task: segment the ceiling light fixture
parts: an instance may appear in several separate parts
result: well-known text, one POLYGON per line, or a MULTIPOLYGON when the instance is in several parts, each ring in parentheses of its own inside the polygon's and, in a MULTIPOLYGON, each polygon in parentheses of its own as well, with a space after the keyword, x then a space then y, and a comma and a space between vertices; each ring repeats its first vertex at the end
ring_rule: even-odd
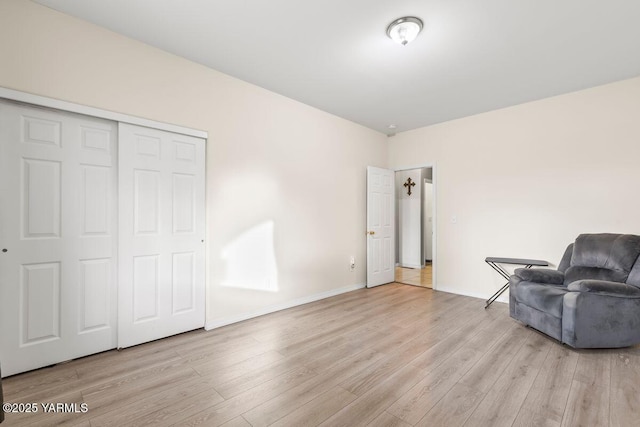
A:
POLYGON ((392 22, 388 27, 386 32, 389 38, 398 43, 404 46, 415 39, 423 28, 423 24, 422 20, 416 17, 402 17, 392 22))

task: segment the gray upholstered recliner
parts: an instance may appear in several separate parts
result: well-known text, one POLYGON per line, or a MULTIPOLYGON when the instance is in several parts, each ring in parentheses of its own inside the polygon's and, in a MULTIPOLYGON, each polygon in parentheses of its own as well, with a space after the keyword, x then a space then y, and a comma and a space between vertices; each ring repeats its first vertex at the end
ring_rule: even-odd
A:
POLYGON ((640 236, 616 234, 582 234, 567 249, 557 269, 517 269, 510 279, 510 316, 564 343, 576 348, 613 348, 630 346, 640 342, 640 236))

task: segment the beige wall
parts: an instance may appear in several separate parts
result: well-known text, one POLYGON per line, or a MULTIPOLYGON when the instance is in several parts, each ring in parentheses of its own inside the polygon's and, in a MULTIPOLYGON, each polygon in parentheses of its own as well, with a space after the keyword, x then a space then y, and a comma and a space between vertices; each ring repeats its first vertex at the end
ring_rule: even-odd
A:
POLYGON ((512 107, 398 134, 389 140, 389 166, 396 168, 431 163, 436 164, 437 242, 436 264, 438 289, 487 298, 503 283, 483 261, 486 256, 521 257, 544 259, 557 264, 565 248, 579 233, 596 232, 640 233, 640 199, 637 192, 640 175, 640 77, 603 86, 512 107), (458 223, 451 223, 455 215, 458 223))
MULTIPOLYGON (((386 137, 379 133, 145 45, 24 0, 1 0, 0 5, 0 86, 154 120, 208 131, 207 160, 208 252, 208 322, 212 324, 254 313, 269 307, 365 282, 365 166, 386 166, 386 137), (229 256, 236 256, 244 250, 245 271, 264 270, 264 266, 255 267, 252 258, 273 260, 277 273, 277 292, 223 287, 231 271, 229 256), (258 239, 253 248, 261 248, 261 253, 250 253, 246 240, 258 239), (349 271, 349 255, 356 256, 356 272, 349 271)), ((249 275, 255 288, 263 287, 262 279, 249 275)))

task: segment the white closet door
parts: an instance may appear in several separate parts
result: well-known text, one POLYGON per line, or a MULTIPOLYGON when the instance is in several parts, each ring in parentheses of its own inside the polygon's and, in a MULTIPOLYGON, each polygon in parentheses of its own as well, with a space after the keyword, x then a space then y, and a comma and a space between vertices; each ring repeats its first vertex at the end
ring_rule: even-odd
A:
POLYGON ((117 205, 115 197, 117 175, 115 170, 116 148, 116 125, 110 122, 13 103, 0 101, 0 354, 3 375, 10 375, 113 348, 116 344, 116 261, 117 205))
POLYGON ((205 233, 204 200, 205 140, 126 124, 119 124, 119 194, 120 198, 119 231, 120 246, 119 261, 118 347, 126 347, 202 327, 205 320, 205 280, 204 239, 205 233))

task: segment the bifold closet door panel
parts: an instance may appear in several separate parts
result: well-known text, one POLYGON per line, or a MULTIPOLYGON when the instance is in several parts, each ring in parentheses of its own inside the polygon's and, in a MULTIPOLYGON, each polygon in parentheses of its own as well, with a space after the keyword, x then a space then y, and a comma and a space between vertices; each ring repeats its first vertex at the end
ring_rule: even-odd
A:
POLYGON ((187 331, 203 327, 205 318, 205 140, 122 123, 119 127, 119 246, 118 347, 126 347, 187 331))
POLYGON ((0 360, 3 375, 10 375, 110 349, 116 346, 117 316, 117 219, 116 124, 108 121, 0 100, 0 360))

